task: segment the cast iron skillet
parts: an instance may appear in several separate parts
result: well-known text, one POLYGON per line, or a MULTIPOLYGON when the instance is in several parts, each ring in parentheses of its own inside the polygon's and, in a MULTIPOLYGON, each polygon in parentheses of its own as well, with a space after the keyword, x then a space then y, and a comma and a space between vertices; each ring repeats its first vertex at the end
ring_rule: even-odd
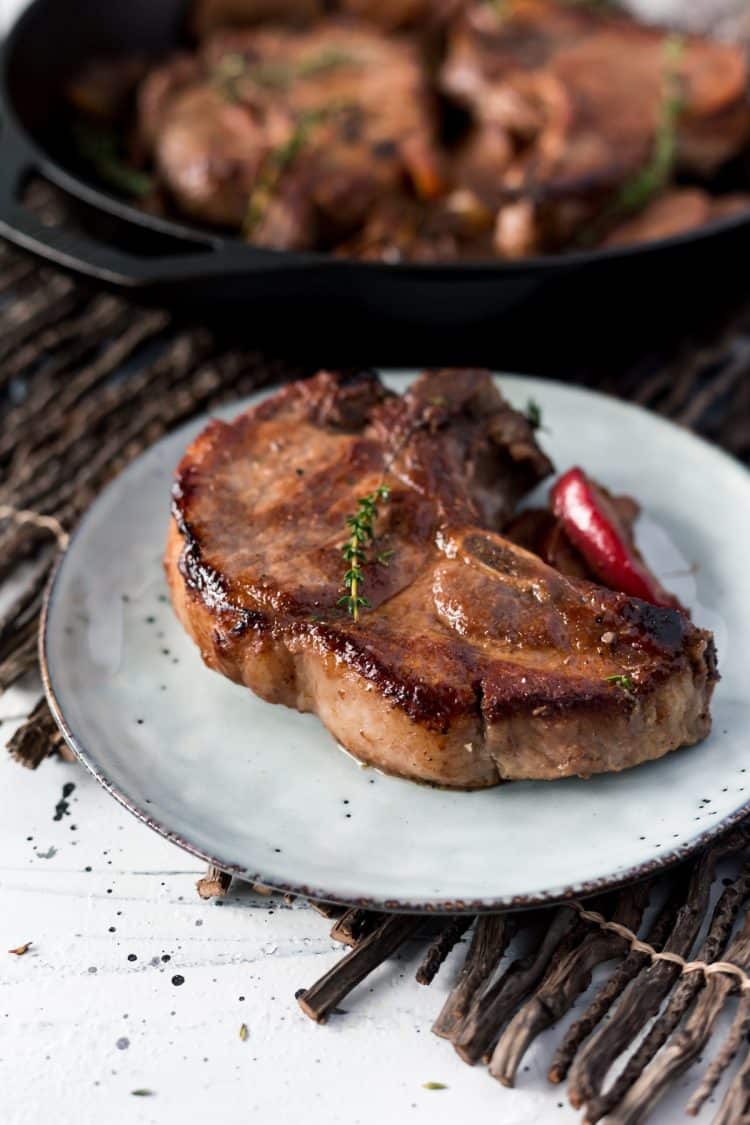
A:
POLYGON ((254 334, 274 334, 292 346, 295 340, 342 341, 367 353, 368 361, 437 362, 477 360, 518 367, 559 370, 600 344, 621 349, 670 323, 684 324, 731 294, 750 243, 750 213, 725 219, 688 235, 625 249, 576 253, 511 263, 384 264, 343 261, 324 254, 266 251, 175 222, 151 217, 84 180, 54 126, 60 107, 62 82, 89 57, 121 52, 166 53, 183 39, 184 0, 35 0, 14 25, 3 48, 0 72, 0 235, 64 267, 148 300, 163 301, 205 314, 218 311, 245 323, 251 318, 254 334), (24 207, 20 197, 26 180, 38 172, 67 192, 79 209, 76 231, 45 227, 24 207))

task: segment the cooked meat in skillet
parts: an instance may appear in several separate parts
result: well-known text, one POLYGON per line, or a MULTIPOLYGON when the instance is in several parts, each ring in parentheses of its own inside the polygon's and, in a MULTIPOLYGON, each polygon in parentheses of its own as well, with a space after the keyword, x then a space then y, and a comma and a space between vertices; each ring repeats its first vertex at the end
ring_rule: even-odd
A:
POLYGON ((374 375, 348 381, 327 373, 287 387, 230 423, 212 422, 188 449, 177 471, 166 563, 174 607, 207 664, 270 701, 316 713, 339 742, 363 761, 409 778, 460 788, 488 787, 503 779, 563 777, 623 769, 703 738, 710 728, 709 702, 715 675, 712 638, 676 610, 662 609, 560 573, 498 533, 520 497, 551 470, 526 421, 505 404, 488 375, 474 370, 426 374, 402 398, 387 393, 374 375), (378 494, 358 593, 367 599, 355 621, 350 605, 341 604, 345 568, 341 549, 352 533, 346 522, 372 494, 378 494))
POLYGON ((139 59, 93 63, 69 83, 70 102, 96 125, 114 123, 115 135, 102 138, 104 147, 152 178, 105 171, 86 130, 73 130, 81 155, 102 179, 151 208, 174 209, 203 223, 240 231, 246 240, 274 248, 329 250, 341 255, 389 261, 524 257, 678 233, 745 209, 740 162, 724 167, 750 140, 750 107, 746 53, 738 47, 642 25, 598 6, 548 0, 280 0, 197 0, 192 17, 199 45, 153 67, 139 87, 137 125, 132 127, 132 86, 144 64, 139 59), (706 208, 701 199, 721 166, 721 190, 741 189, 706 208))
POLYGON ((239 226, 258 244, 278 248, 306 248, 341 240, 361 224, 377 200, 407 188, 427 198, 440 190, 438 162, 433 146, 432 112, 416 50, 408 40, 388 40, 364 27, 327 21, 308 31, 277 29, 220 33, 208 40, 201 51, 199 77, 192 82, 173 81, 174 63, 148 81, 171 88, 171 95, 153 98, 149 89, 143 91, 141 135, 153 138, 155 161, 164 182, 182 210, 209 223, 239 226), (154 124, 151 107, 155 101, 158 107, 154 124))
POLYGON ((421 25, 429 29, 436 29, 445 25, 466 6, 467 0, 340 0, 340 9, 357 17, 371 22, 389 31, 401 28, 421 25))
POLYGON ((482 2, 470 8, 452 31, 440 79, 445 92, 468 106, 476 125, 458 162, 457 178, 497 211, 495 246, 504 257, 518 257, 563 246, 602 209, 621 204, 627 212, 666 184, 673 166, 706 176, 737 151, 750 131, 750 105, 747 98, 748 73, 745 55, 739 48, 692 37, 680 37, 581 5, 562 6, 547 0, 508 0, 500 10, 482 2))
POLYGON ((337 10, 372 23, 388 31, 416 25, 440 26, 466 5, 467 0, 339 0, 338 4, 323 0, 194 0, 191 18, 192 29, 198 38, 202 38, 219 28, 244 27, 265 23, 292 25, 304 25, 337 10))
POLYGON ((335 249, 336 253, 344 257, 393 263, 406 260, 416 262, 437 262, 456 258, 467 244, 466 232, 457 223, 442 202, 428 204, 403 193, 383 197, 376 201, 359 230, 335 249))
POLYGON ((267 22, 296 25, 306 25, 323 16, 327 6, 323 0, 194 0, 191 13, 191 28, 199 39, 220 28, 249 26, 267 22))
POLYGON ((750 196, 734 195, 715 198, 698 188, 682 188, 669 191, 651 201, 639 214, 614 227, 603 242, 604 246, 618 246, 631 245, 686 233, 704 225, 712 219, 726 217, 739 213, 750 207, 750 196))

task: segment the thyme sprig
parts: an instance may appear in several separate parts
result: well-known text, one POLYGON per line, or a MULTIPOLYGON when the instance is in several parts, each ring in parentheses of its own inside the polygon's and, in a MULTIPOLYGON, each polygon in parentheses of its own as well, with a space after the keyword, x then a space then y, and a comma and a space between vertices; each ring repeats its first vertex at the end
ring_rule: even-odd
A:
POLYGON ((542 418, 542 411, 540 406, 535 399, 529 397, 525 412, 525 416, 530 426, 534 431, 547 429, 543 426, 542 418))
MULTIPOLYGON (((348 568, 344 575, 343 586, 348 591, 336 604, 345 606, 355 623, 359 618, 360 608, 370 608, 370 602, 361 592, 364 582, 364 574, 362 568, 368 560, 368 548, 374 538, 374 525, 378 512, 378 502, 389 500, 390 492, 389 486, 381 483, 374 491, 367 495, 359 498, 356 512, 345 519, 350 534, 341 551, 343 559, 348 563, 348 568)), ((381 561, 379 556, 375 561, 381 561)))
POLYGON ((620 190, 615 206, 619 212, 632 213, 640 210, 667 185, 672 176, 676 159, 678 122, 684 105, 684 100, 679 73, 679 63, 683 53, 684 41, 680 35, 670 35, 664 42, 664 54, 663 75, 664 92, 652 150, 649 160, 633 178, 625 183, 620 190))
MULTIPOLYGON (((345 607, 356 623, 359 619, 359 609, 370 608, 369 600, 362 594, 364 575, 362 568, 366 562, 372 561, 387 568, 395 551, 389 549, 377 552, 372 560, 368 559, 368 549, 374 538, 374 526, 378 511, 378 503, 390 499, 390 488, 382 481, 374 491, 358 499, 356 512, 345 520, 350 533, 341 550, 342 555, 348 566, 342 585, 348 592, 336 603, 345 607)), ((412 436, 421 428, 430 425, 435 416, 435 409, 448 404, 447 397, 440 395, 428 400, 424 409, 406 428, 383 466, 383 478, 391 467, 412 436)))
POLYGON ((634 682, 630 676, 626 674, 616 674, 611 676, 606 677, 606 682, 621 688, 624 692, 631 693, 634 691, 635 686, 634 682))
POLYGON ((348 103, 337 101, 304 112, 298 117, 288 138, 266 156, 248 201, 243 226, 243 234, 247 240, 252 236, 265 215, 282 176, 309 142, 312 132, 316 126, 330 119, 333 114, 350 108, 348 103))
POLYGON ((296 81, 315 77, 356 61, 352 55, 336 47, 330 47, 300 60, 297 64, 271 59, 254 61, 238 52, 230 52, 223 56, 214 68, 212 76, 214 82, 226 100, 233 102, 240 101, 242 96, 241 83, 246 80, 258 87, 273 90, 289 89, 296 81))
POLYGON ((95 124, 82 118, 73 122, 73 139, 78 153, 104 183, 122 194, 141 199, 146 198, 154 189, 155 183, 153 177, 130 164, 125 153, 122 137, 110 127, 95 124))

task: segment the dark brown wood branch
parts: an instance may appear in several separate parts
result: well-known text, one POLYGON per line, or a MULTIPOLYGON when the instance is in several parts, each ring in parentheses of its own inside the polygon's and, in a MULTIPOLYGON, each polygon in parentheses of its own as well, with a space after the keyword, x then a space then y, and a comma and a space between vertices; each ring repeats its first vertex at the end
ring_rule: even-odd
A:
POLYGON ((30 671, 37 666, 38 642, 38 632, 36 620, 32 619, 23 626, 9 654, 0 660, 0 695, 30 671))
MULTIPOLYGON (((116 429, 110 439, 105 441, 95 435, 82 444, 89 455, 78 476, 72 479, 64 478, 43 499, 44 503, 36 505, 44 512, 54 514, 65 527, 72 527, 94 498, 100 488, 145 448, 182 420, 190 416, 215 394, 221 376, 214 365, 196 371, 193 381, 186 387, 170 395, 155 417, 147 411, 134 412, 130 427, 116 429)), ((33 554, 46 534, 33 525, 11 526, 0 538, 0 578, 6 575, 19 562, 33 554)), ((239 366, 232 360, 229 365, 232 370, 239 366)))
MULTIPOLYGON (((681 1021, 705 983, 703 974, 696 972, 679 978, 664 1010, 659 1013, 650 1029, 609 1089, 591 1101, 587 1107, 586 1118, 593 1122, 598 1121, 621 1103, 642 1074, 646 1080, 635 1097, 628 1099, 627 1108, 623 1107, 616 1114, 618 1119, 633 1125, 643 1117, 650 1106, 656 1103, 663 1089, 654 1081, 653 1074, 643 1075, 647 1067, 681 1021)), ((706 937, 693 958, 708 963, 721 958, 741 905, 750 891, 750 871, 746 867, 733 885, 725 889, 717 902, 706 937)))
MULTIPOLYGON (((686 1107, 686 1113, 695 1116, 712 1093, 726 1069, 730 1066, 741 1044, 750 1030, 750 995, 742 992, 731 1028, 718 1053, 707 1069, 703 1078, 686 1107)), ((731 977, 715 974, 708 979, 705 992, 701 997, 686 1029, 690 1029, 698 1044, 696 1058, 712 1031, 715 1020, 727 996, 733 991, 735 984, 731 977), (718 1006, 714 1015, 710 1009, 713 1002, 718 1006), (704 1033, 705 1037, 701 1042, 699 1035, 704 1033), (694 1023, 697 1030, 690 1027, 694 1023)), ((737 965, 746 971, 750 971, 750 911, 746 911, 742 928, 730 945, 725 959, 737 965)))
POLYGON ((52 465, 50 482, 44 479, 32 481, 30 491, 20 493, 24 505, 58 513, 61 507, 85 487, 97 489, 130 460, 175 425, 201 408, 220 387, 228 387, 245 372, 244 358, 232 354, 200 364, 204 345, 199 341, 193 346, 182 340, 182 347, 171 349, 164 362, 149 370, 152 380, 144 380, 141 390, 143 400, 129 401, 123 421, 115 417, 103 432, 87 426, 74 440, 75 452, 65 455, 64 460, 70 467, 64 481, 56 478, 57 463, 52 465))
MULTIPOLYGON (((146 367, 137 375, 106 387, 71 413, 64 427, 48 440, 39 441, 33 429, 28 430, 25 445, 16 452, 5 490, 14 503, 33 508, 43 506, 49 508, 55 502, 49 497, 59 483, 62 468, 69 484, 79 478, 81 470, 87 470, 89 479, 95 474, 90 465, 92 453, 105 441, 115 439, 120 448, 162 414, 161 396, 169 394, 175 384, 186 380, 210 351, 210 342, 205 333, 196 333, 188 337, 180 337, 169 346, 157 362, 146 367)), ((101 468, 100 456, 97 471, 101 468)))
MULTIPOLYGON (((679 973, 679 967, 669 962, 648 963, 628 986, 618 1002, 613 1019, 599 1028, 583 1047, 571 1068, 568 1092, 571 1103, 577 1109, 594 1101, 602 1092, 604 1081, 609 1068, 657 1012, 679 973)), ((672 930, 664 945, 664 949, 687 958, 690 953, 705 913, 716 863, 720 853, 714 847, 701 856, 691 876, 685 900, 679 908, 672 930)))
POLYGON ((418 983, 425 985, 431 984, 448 955, 471 925, 474 920, 473 915, 460 915, 450 919, 428 948, 422 961, 416 972, 416 979, 418 983))
POLYGON ((726 1092, 718 1111, 713 1120, 712 1125, 746 1125, 750 1117, 750 1052, 748 1052, 740 1068, 726 1092))
POLYGON ((332 939, 348 946, 355 946, 361 938, 376 928, 382 921, 384 916, 377 912, 355 907, 347 910, 335 921, 330 934, 332 939))
MULTIPOLYGON (((555 959, 533 997, 518 1011, 506 1028, 495 1049, 490 1066, 490 1073, 505 1085, 512 1086, 519 1066, 530 1045, 541 1032, 559 1020, 572 1006, 576 998, 586 990, 591 982, 593 969, 599 964, 626 953, 627 948, 625 940, 610 932, 597 929, 584 933, 581 943, 564 957, 555 959)), ((605 904, 601 911, 608 917, 632 930, 638 930, 650 891, 644 883, 620 892, 610 915, 605 904)))
MULTIPOLYGON (((554 1085, 564 1081, 581 1044, 594 1030, 604 1018, 630 982, 648 961, 646 954, 632 951, 602 986, 581 1017, 572 1024, 553 1058, 548 1075, 549 1079, 554 1085)), ((646 940, 655 948, 660 949, 674 923, 683 894, 683 890, 678 882, 646 935, 646 940)))
MULTIPOLYGON (((747 1042, 750 1035, 750 995, 743 993, 740 998, 730 1030, 724 1041, 718 1054, 709 1067, 700 1085, 686 1107, 686 1113, 691 1116, 696 1116, 705 1102, 710 1097, 721 1078, 733 1061, 743 1043, 747 1042)), ((717 991, 717 1017, 724 1002, 724 995, 717 991)), ((746 960, 745 966, 746 970, 750 968, 750 960, 746 960)), ((728 991, 731 986, 725 986, 728 991)), ((709 1029, 706 1042, 711 1030, 709 1029)))
POLYGON ((476 923, 467 955, 457 981, 446 1000, 440 1013, 432 1028, 433 1033, 443 1038, 452 1039, 457 1035, 477 994, 486 984, 499 963, 516 929, 517 919, 511 915, 480 915, 476 923))
POLYGON ((67 747, 48 708, 46 701, 43 697, 36 705, 27 722, 16 731, 8 743, 9 752, 21 764, 31 769, 36 769, 41 762, 52 753, 59 753, 63 757, 72 759, 74 757, 67 747))
MULTIPOLYGON (((73 324, 78 331, 71 330, 69 338, 56 341, 51 329, 37 341, 31 341, 18 353, 14 353, 0 368, 0 390, 16 377, 27 378, 34 393, 43 392, 66 378, 75 377, 76 371, 102 353, 104 342, 125 330, 130 319, 129 311, 125 307, 98 314, 96 323, 90 324, 86 315, 55 327, 55 331, 59 336, 63 336, 63 328, 73 324), (41 349, 41 344, 45 335, 50 342, 50 349, 41 349)), ((27 431, 23 430, 15 433, 19 447, 25 440, 27 431)), ((0 463, 6 463, 9 457, 9 449, 5 444, 0 463)))
MULTIPOLYGON (((706 1047, 727 998, 737 985, 731 977, 716 974, 709 977, 705 987, 682 1029, 678 1031, 629 1090, 624 1100, 610 1118, 622 1125, 635 1125, 649 1114, 677 1077, 684 1072, 706 1047)), ((746 1031, 746 1022, 750 1013, 750 998, 742 997, 729 1035, 716 1059, 709 1068, 703 1081, 686 1108, 688 1114, 695 1115, 712 1092, 722 1073, 731 1062, 746 1031)), ((746 968, 750 962, 750 920, 746 917, 742 936, 734 941, 726 955, 727 960, 746 968)))
POLYGON ((81 296, 70 280, 58 277, 48 288, 36 292, 21 310, 18 305, 11 307, 10 314, 15 314, 11 323, 8 316, 0 327, 0 363, 28 340, 44 331, 75 311, 80 306, 81 296))
POLYGON ((0 271, 0 294, 8 292, 12 289, 17 288, 22 281, 35 277, 36 272, 36 266, 34 262, 30 260, 18 260, 10 263, 0 271))
POLYGON ((33 379, 28 397, 7 413, 0 442, 0 460, 5 459, 25 426, 35 423, 37 434, 56 433, 66 412, 77 406, 83 397, 120 367, 138 348, 164 331, 170 321, 168 315, 162 312, 153 311, 139 315, 133 315, 127 328, 104 348, 96 358, 77 371, 73 377, 65 381, 57 380, 33 379))
POLYGON ((209 865, 206 874, 196 882, 196 888, 199 896, 203 899, 221 898, 225 897, 231 885, 232 875, 223 871, 214 865, 209 865))
POLYGON ((454 1041, 456 1052, 468 1063, 473 1065, 492 1049, 502 1027, 521 1002, 542 977, 559 946, 573 924, 576 916, 572 908, 563 906, 548 915, 549 923, 543 930, 540 942, 531 954, 512 963, 498 981, 475 997, 466 1019, 454 1041))
POLYGON ((79 312, 41 330, 0 363, 0 387, 34 369, 41 361, 46 361, 46 374, 54 367, 61 371, 60 365, 67 362, 66 357, 71 356, 70 362, 74 362, 97 346, 97 341, 106 338, 117 324, 124 324, 126 307, 120 299, 110 295, 103 294, 86 303, 79 312))
POLYGON ((5 653, 9 644, 13 647, 14 639, 30 618, 37 619, 43 592, 57 553, 49 549, 37 560, 20 591, 0 617, 0 653, 5 653))
POLYGON ((420 915, 388 915, 377 929, 365 937, 311 988, 299 992, 296 997, 301 1008, 309 1017, 317 1022, 322 1023, 350 992, 375 969, 392 955, 405 941, 414 936, 422 922, 420 915))

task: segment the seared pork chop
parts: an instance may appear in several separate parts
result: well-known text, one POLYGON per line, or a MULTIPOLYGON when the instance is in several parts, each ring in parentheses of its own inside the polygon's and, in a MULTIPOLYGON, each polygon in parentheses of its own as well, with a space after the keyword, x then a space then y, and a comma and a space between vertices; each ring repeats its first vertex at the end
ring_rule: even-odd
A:
POLYGON ((433 113, 424 69, 416 46, 407 39, 389 40, 368 26, 326 20, 307 30, 274 27, 218 32, 205 41, 189 75, 179 61, 171 60, 152 72, 140 93, 140 136, 148 141, 161 181, 184 213, 213 224, 240 227, 254 243, 278 249, 302 249, 335 243, 355 232, 377 201, 407 190, 429 199, 440 190, 440 176, 433 136, 433 113))
POLYGON ((498 211, 494 248, 511 259, 563 246, 623 190, 631 190, 663 141, 665 115, 674 114, 675 164, 682 170, 708 176, 739 150, 750 134, 747 60, 741 48, 695 36, 678 37, 664 29, 638 24, 623 16, 584 5, 562 5, 551 0, 507 0, 500 6, 475 2, 451 31, 440 80, 445 93, 469 108, 476 125, 457 162, 456 180, 498 211))
POLYGON ((525 419, 506 404, 485 372, 448 371, 423 375, 402 398, 389 393, 372 374, 348 381, 329 373, 287 387, 229 423, 212 421, 188 449, 177 471, 165 564, 175 610, 209 665, 269 701, 316 713, 341 745, 363 761, 407 778, 465 789, 491 786, 504 779, 563 777, 623 769, 703 738, 709 730, 709 701, 715 676, 712 638, 676 610, 662 609, 562 574, 498 534, 521 496, 552 470, 525 419), (361 591, 368 603, 355 621, 341 601, 348 516, 384 483, 390 494, 378 503, 361 591))

